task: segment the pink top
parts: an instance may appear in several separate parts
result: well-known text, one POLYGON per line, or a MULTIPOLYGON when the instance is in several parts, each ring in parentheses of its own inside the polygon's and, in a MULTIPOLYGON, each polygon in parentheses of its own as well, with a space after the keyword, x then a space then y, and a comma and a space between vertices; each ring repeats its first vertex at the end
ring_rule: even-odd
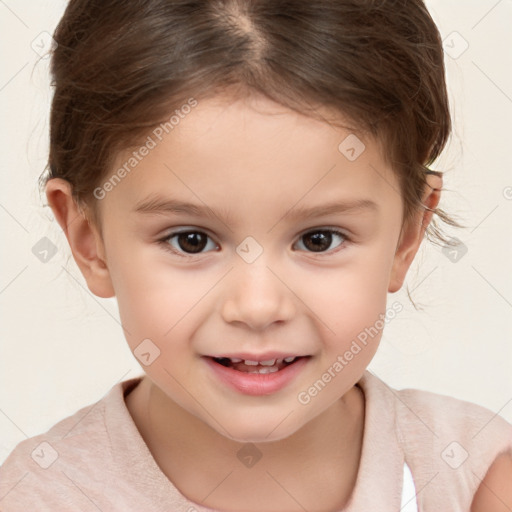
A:
MULTIPOLYGON (((486 408, 446 396, 413 389, 394 390, 367 369, 358 383, 365 396, 365 422, 362 453, 356 484, 350 502, 343 512, 397 512, 401 503, 404 461, 410 467, 416 488, 418 509, 422 512, 456 511, 467 512, 477 489, 487 470, 498 454, 508 450, 512 453, 512 425, 486 408)), ((1 512, 52 511, 69 511, 206 512, 212 510, 186 499, 160 470, 126 408, 124 396, 141 381, 140 377, 117 383, 104 398, 56 424, 47 432, 20 442, 10 454, 0 469, 0 508, 1 512)))

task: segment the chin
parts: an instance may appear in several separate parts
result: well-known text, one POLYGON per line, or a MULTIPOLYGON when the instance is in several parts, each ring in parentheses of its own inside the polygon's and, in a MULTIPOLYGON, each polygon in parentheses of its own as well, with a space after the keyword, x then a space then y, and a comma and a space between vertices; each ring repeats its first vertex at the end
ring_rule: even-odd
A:
POLYGON ((232 420, 228 425, 229 433, 221 429, 216 424, 215 426, 218 433, 227 438, 239 443, 265 443, 279 441, 287 438, 291 436, 300 429, 301 425, 283 422, 283 417, 269 417, 265 418, 260 416, 257 422, 252 422, 246 417, 237 422, 232 420))

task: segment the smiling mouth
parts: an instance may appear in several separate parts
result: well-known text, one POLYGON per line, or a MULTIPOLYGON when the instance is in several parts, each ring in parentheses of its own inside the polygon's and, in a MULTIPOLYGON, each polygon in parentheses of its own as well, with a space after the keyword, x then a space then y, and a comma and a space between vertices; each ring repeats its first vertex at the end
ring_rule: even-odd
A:
POLYGON ((263 374, 274 373, 294 364, 299 360, 311 356, 294 356, 283 359, 273 359, 265 361, 259 361, 246 360, 223 357, 212 357, 211 359, 222 366, 246 373, 254 373, 263 374))

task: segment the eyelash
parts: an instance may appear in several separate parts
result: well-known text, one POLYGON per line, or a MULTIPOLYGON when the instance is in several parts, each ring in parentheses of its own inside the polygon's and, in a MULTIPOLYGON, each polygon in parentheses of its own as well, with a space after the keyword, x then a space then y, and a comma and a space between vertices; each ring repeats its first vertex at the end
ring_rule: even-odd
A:
MULTIPOLYGON (((175 237, 184 234, 199 233, 206 236, 211 239, 208 234, 198 230, 191 229, 187 230, 172 232, 163 238, 158 240, 157 243, 163 247, 163 249, 177 256, 189 259, 206 253, 201 252, 197 253, 184 253, 177 250, 169 244, 169 241, 175 237)), ((299 237, 299 240, 308 235, 319 233, 329 233, 333 235, 341 237, 343 240, 338 247, 329 251, 313 252, 315 251, 306 251, 311 254, 322 257, 323 256, 332 254, 344 249, 347 244, 351 242, 351 238, 343 232, 332 228, 316 228, 318 229, 311 230, 304 233, 299 237)))

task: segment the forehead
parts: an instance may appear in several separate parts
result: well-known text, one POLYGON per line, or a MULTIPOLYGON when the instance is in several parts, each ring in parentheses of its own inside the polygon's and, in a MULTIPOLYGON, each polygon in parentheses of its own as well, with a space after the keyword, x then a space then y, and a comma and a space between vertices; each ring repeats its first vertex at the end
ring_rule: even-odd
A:
MULTIPOLYGON (((223 96, 199 101, 195 107, 175 119, 179 122, 150 132, 140 149, 151 140, 151 148, 110 194, 108 199, 127 209, 132 209, 147 197, 159 194, 215 205, 239 205, 246 209, 250 205, 266 208, 275 205, 289 208, 294 204, 304 206, 339 199, 366 199, 378 202, 400 201, 396 177, 384 161, 378 141, 350 129, 306 116, 261 97, 233 100, 223 96)), ((133 149, 118 156, 116 168, 122 167, 134 153, 133 149)))

